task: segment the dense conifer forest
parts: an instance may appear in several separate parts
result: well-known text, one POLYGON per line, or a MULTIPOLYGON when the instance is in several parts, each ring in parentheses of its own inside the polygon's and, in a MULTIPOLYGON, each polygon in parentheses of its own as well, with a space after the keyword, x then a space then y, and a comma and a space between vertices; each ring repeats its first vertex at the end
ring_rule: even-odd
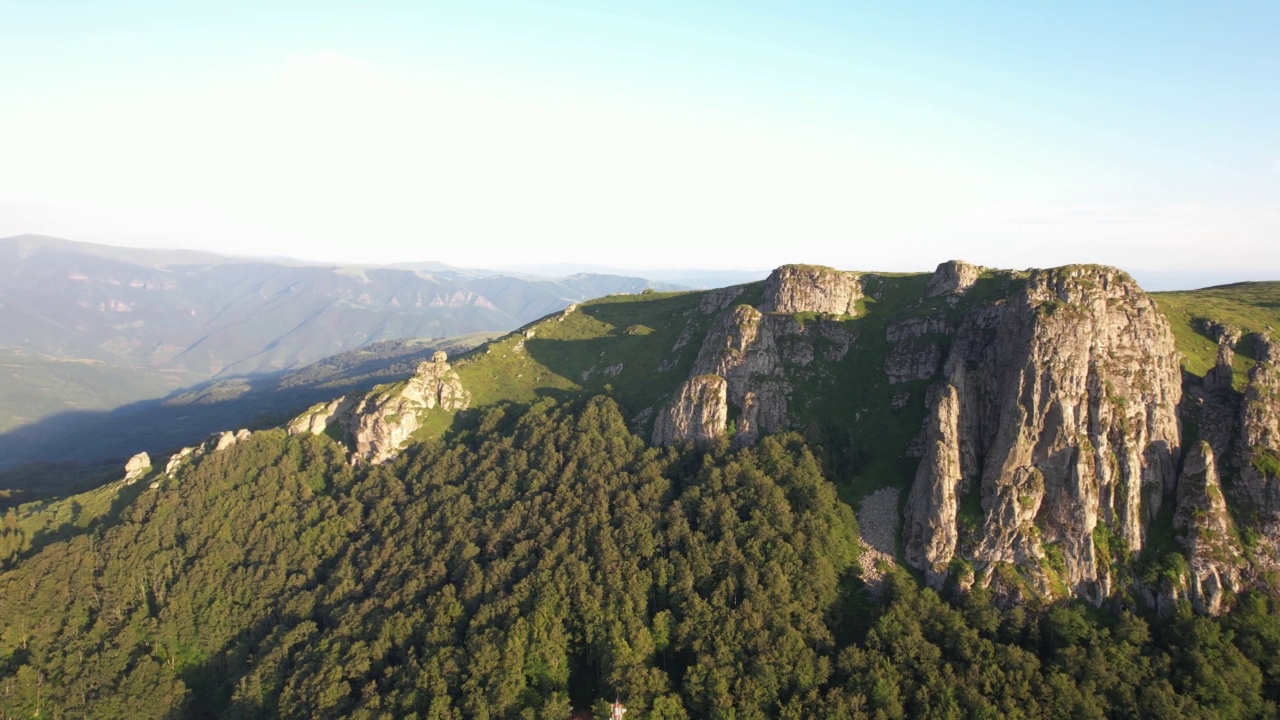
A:
MULTIPOLYGON (((628 718, 1272 717, 1280 699, 1280 602, 1261 594, 1245 595, 1234 612, 1220 621, 1182 612, 1166 620, 1119 608, 1114 614, 1075 604, 999 609, 982 590, 948 601, 902 571, 889 575, 881 598, 872 600, 859 580, 855 517, 799 435, 768 436, 753 448, 653 449, 631 434, 612 400, 598 398, 486 409, 448 439, 424 442, 389 465, 353 470, 332 439, 267 431, 193 464, 160 489, 118 486, 113 506, 91 522, 47 537, 26 538, 0 579, 0 715, 7 717, 153 717, 564 718, 617 697, 629 707, 628 718)), ((10 544, 20 532, 9 511, 4 531, 10 544)))

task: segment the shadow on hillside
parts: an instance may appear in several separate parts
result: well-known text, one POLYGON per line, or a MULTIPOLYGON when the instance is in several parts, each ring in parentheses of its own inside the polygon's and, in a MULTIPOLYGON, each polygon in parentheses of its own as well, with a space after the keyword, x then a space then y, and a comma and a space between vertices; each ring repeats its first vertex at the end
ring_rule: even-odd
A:
MULTIPOLYGON (((685 316, 683 312, 693 303, 690 299, 677 297, 642 303, 618 303, 587 306, 577 311, 602 325, 581 337, 535 337, 526 341, 525 348, 530 357, 566 382, 580 387, 588 394, 604 393, 610 395, 630 418, 673 390, 687 377, 710 320, 710 315, 685 316), (671 349, 689 319, 694 322, 692 336, 682 351, 671 349)), ((548 388, 537 388, 539 396, 554 395, 548 388)))
POLYGON ((24 560, 38 554, 48 545, 80 535, 101 531, 120 523, 120 513, 137 498, 147 487, 152 478, 148 476, 130 485, 123 486, 112 500, 107 511, 96 517, 84 525, 77 524, 78 517, 73 514, 67 522, 37 530, 33 535, 29 546, 5 560, 0 560, 0 569, 16 567, 24 560))
POLYGON ((147 451, 155 460, 181 447, 196 444, 212 433, 242 428, 257 429, 282 424, 311 405, 408 377, 420 362, 440 348, 400 345, 384 353, 347 354, 298 370, 206 382, 159 398, 132 403, 109 411, 77 411, 61 413, 0 435, 0 507, 44 496, 76 492, 122 476, 124 461, 138 452, 147 451))

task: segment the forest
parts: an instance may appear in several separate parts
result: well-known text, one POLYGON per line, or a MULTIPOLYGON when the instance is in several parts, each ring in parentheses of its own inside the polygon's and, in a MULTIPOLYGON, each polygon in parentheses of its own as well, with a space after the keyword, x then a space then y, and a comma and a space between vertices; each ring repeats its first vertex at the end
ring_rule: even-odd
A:
POLYGON ((49 538, 25 537, 9 509, 0 531, 15 553, 0 579, 0 715, 6 718, 565 718, 619 698, 629 718, 932 718, 1275 717, 1280 699, 1280 601, 1251 591, 1221 620, 1194 615, 1187 607, 1161 618, 1134 607, 1098 609, 1077 602, 1003 608, 984 590, 944 598, 904 570, 891 572, 881 596, 873 598, 861 582, 857 522, 820 461, 797 433, 765 437, 754 447, 733 450, 727 442, 655 450, 630 432, 614 401, 601 397, 485 408, 448 438, 419 443, 390 464, 354 469, 333 439, 269 430, 190 464, 155 489, 121 486, 113 506, 96 521, 49 538))

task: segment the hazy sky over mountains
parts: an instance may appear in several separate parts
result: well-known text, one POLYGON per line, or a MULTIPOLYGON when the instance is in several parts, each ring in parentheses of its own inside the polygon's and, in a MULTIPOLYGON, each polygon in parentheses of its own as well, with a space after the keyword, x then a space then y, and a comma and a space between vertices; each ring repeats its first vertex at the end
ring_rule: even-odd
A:
POLYGON ((0 236, 31 231, 89 241, 356 262, 437 260, 463 266, 570 260, 619 266, 765 268, 795 260, 864 269, 924 269, 951 256, 1010 268, 1093 260, 1139 270, 1280 277, 1280 51, 1279 3, 1011 3, 761 3, 587 2, 272 3, 38 2, 0 3, 0 236))

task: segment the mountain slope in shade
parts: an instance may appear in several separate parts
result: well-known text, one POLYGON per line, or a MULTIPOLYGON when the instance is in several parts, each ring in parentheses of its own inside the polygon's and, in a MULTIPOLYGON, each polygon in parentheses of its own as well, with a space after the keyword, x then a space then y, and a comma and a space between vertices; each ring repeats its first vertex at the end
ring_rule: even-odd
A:
MULTIPOLYGON (((20 463, 55 463, 72 461, 87 466, 83 471, 93 471, 102 461, 117 465, 126 457, 141 451, 157 454, 197 442, 214 432, 230 427, 260 428, 283 422, 307 406, 341 393, 366 391, 375 385, 409 377, 416 366, 437 352, 460 353, 497 335, 490 332, 454 338, 380 341, 293 370, 208 381, 179 390, 168 391, 148 385, 137 388, 127 382, 147 382, 164 373, 83 362, 71 364, 81 369, 83 381, 74 388, 95 387, 99 406, 63 410, 41 420, 29 422, 0 434, 0 470, 20 463), (129 392, 157 391, 155 395, 139 401, 128 397, 129 392), (112 387, 117 394, 105 394, 112 387)), ((38 472, 38 482, 25 482, 21 470, 12 470, 0 479, 0 489, 25 498, 59 493, 56 475, 38 472)), ((45 360, 26 371, 28 378, 48 368, 68 365, 45 360)))

